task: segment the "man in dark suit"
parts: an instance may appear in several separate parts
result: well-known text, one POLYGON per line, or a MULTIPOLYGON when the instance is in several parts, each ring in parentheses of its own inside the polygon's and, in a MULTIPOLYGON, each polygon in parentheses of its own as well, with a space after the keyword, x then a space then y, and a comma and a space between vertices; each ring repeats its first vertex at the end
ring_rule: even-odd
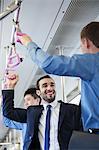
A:
POLYGON ((25 141, 24 150, 47 150, 49 149, 44 148, 45 142, 45 133, 46 121, 47 107, 50 103, 51 109, 50 128, 50 135, 49 150, 66 150, 68 148, 68 144, 73 130, 79 130, 80 128, 80 107, 72 104, 68 104, 61 101, 58 102, 55 97, 56 97, 55 84, 54 80, 49 76, 47 75, 40 78, 37 82, 37 88, 39 89, 40 95, 42 99, 42 105, 38 106, 31 106, 26 110, 28 111, 18 108, 14 108, 14 101, 13 103, 14 95, 14 88, 18 80, 18 76, 15 74, 8 74, 7 77, 8 81, 7 82, 8 87, 7 90, 3 90, 2 92, 3 98, 3 114, 4 116, 16 121, 23 122, 27 122, 27 129, 25 141))

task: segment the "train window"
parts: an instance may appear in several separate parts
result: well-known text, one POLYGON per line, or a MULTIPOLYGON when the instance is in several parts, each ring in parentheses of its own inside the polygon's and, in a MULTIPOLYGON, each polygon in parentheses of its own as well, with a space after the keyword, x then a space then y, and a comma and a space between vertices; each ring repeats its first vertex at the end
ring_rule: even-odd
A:
POLYGON ((74 104, 79 105, 81 96, 79 93, 78 95, 69 102, 70 103, 74 104))
POLYGON ((70 92, 66 97, 68 103, 76 104, 79 105, 80 100, 81 96, 79 88, 79 86, 78 86, 70 92))

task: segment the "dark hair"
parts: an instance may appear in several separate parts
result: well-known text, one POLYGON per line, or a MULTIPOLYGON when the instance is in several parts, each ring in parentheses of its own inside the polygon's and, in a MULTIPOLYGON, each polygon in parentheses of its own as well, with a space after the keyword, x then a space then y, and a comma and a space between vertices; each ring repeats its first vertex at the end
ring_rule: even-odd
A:
POLYGON ((24 96, 24 97, 29 94, 34 97, 34 99, 40 98, 38 99, 40 99, 40 103, 39 104, 41 103, 41 98, 38 94, 37 96, 36 90, 38 90, 34 87, 32 88, 30 88, 25 91, 24 96))
POLYGON ((47 78, 51 78, 52 79, 49 75, 44 75, 46 76, 40 77, 37 81, 36 86, 39 91, 39 82, 43 79, 47 78))
POLYGON ((82 29, 80 36, 81 36, 81 40, 83 38, 87 38, 91 41, 92 41, 94 45, 98 48, 99 48, 99 22, 92 22, 88 24, 82 29))

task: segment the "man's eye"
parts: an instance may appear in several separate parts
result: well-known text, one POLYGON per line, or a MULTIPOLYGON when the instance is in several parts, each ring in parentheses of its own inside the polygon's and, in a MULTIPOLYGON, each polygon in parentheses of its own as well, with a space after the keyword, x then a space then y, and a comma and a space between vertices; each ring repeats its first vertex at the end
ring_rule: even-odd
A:
POLYGON ((43 87, 47 87, 47 85, 43 85, 43 87))
POLYGON ((49 86, 53 87, 56 85, 52 84, 49 86))

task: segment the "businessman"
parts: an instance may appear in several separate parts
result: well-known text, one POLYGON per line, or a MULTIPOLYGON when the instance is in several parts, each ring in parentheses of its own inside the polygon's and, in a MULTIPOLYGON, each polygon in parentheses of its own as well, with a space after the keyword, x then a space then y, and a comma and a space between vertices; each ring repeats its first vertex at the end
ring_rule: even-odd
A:
POLYGON ((14 90, 11 89, 11 86, 16 85, 17 79, 18 81, 18 76, 15 74, 11 75, 9 74, 7 78, 10 86, 10 88, 2 91, 3 101, 3 115, 6 117, 16 121, 23 122, 23 123, 27 121, 27 129, 25 139, 25 144, 24 146, 26 150, 65 150, 68 148, 68 144, 73 130, 80 130, 80 107, 76 105, 72 104, 64 103, 61 101, 56 100, 55 82, 54 81, 51 77, 47 75, 40 78, 37 82, 37 89, 39 89, 40 96, 42 100, 42 105, 40 105, 32 106, 28 107, 27 112, 19 108, 14 108, 14 101, 13 103, 14 95, 14 90), (47 117, 49 116, 50 119, 49 124, 47 121, 47 117), (49 108, 50 110, 50 116, 48 113, 49 108), (49 106, 50 103, 50 107, 49 106))
MULTIPOLYGON (((29 106, 36 105, 40 105, 41 101, 41 99, 39 95, 38 96, 38 91, 34 86, 32 89, 32 87, 28 89, 27 89, 24 94, 24 107, 26 110, 29 106)), ((6 117, 3 117, 3 120, 4 124, 6 127, 18 130, 22 130, 23 146, 25 141, 25 136, 27 127, 27 123, 22 123, 15 121, 12 120, 6 117)), ((9 86, 7 86, 5 87, 9 89, 9 86)), ((11 87, 14 88, 14 87, 15 86, 11 87)))
MULTIPOLYGON (((24 94, 24 107, 26 110, 29 106, 36 105, 40 105, 41 101, 40 95, 39 97, 37 94, 37 89, 35 88, 30 88, 26 90, 24 94)), ((8 118, 4 117, 3 116, 3 121, 5 126, 9 128, 16 129, 17 130, 21 130, 22 131, 23 145, 24 145, 26 131, 27 127, 27 123, 22 123, 15 121, 12 120, 8 118)))
POLYGON ((82 30, 80 35, 81 43, 81 49, 83 53, 84 54, 79 55, 79 54, 71 56, 73 57, 61 56, 51 55, 43 51, 36 43, 32 42, 31 38, 28 35, 24 34, 17 33, 19 39, 24 46, 26 46, 28 52, 34 62, 46 72, 50 74, 53 74, 61 76, 65 76, 80 77, 81 81, 81 114, 83 125, 84 130, 86 131, 90 128, 99 129, 99 107, 98 109, 99 103, 99 78, 98 80, 99 74, 99 22, 91 22, 85 26, 82 30))

